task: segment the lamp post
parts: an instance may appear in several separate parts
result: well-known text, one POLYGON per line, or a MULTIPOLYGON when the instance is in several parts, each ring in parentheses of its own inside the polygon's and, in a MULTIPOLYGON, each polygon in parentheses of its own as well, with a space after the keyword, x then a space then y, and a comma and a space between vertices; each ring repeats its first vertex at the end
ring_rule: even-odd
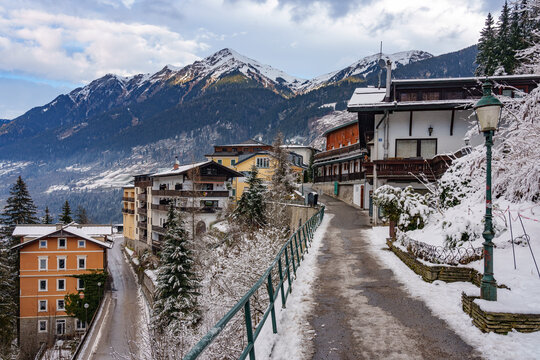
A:
POLYGON ((484 240, 483 244, 484 248, 484 272, 481 284, 481 299, 492 301, 497 301, 497 288, 496 281, 493 275, 493 245, 492 240, 494 237, 494 231, 492 221, 491 175, 491 163, 493 139, 493 134, 497 129, 503 104, 492 94, 492 83, 487 78, 483 85, 483 96, 474 106, 479 126, 480 131, 484 133, 486 148, 486 202, 485 223, 483 235, 484 240))
POLYGON ((84 303, 85 313, 85 330, 87 329, 88 323, 88 311, 89 305, 88 303, 84 303))

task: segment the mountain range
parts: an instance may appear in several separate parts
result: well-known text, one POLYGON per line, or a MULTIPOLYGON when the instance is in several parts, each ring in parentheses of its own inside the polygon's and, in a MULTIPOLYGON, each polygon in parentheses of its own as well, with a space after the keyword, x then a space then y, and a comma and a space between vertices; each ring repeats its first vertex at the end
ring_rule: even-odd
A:
POLYGON ((182 68, 168 65, 154 74, 141 74, 129 77, 108 74, 28 112, 0 126, 0 192, 0 198, 5 198, 9 186, 20 173, 26 180, 39 207, 49 206, 53 212, 58 212, 62 202, 68 199, 75 205, 85 206, 96 221, 120 220, 120 187, 129 181, 131 175, 170 165, 176 155, 183 162, 198 161, 218 143, 236 142, 252 137, 269 143, 279 130, 289 142, 310 143, 320 136, 321 124, 331 128, 332 121, 320 122, 322 118, 343 119, 348 115, 337 116, 346 108, 346 102, 356 87, 375 85, 387 75, 376 65, 380 56, 391 59, 393 65, 392 76, 396 78, 416 77, 420 78, 458 76, 472 76, 475 68, 476 45, 453 53, 435 56, 420 50, 368 56, 343 69, 309 80, 298 78, 237 53, 231 49, 223 49, 208 57, 182 68))

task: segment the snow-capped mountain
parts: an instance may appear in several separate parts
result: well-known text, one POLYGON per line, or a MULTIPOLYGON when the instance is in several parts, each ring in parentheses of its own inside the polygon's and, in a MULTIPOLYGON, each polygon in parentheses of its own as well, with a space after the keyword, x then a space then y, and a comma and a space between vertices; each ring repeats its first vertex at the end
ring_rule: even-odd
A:
MULTIPOLYGON (((168 65, 155 73, 124 77, 108 74, 57 98, 45 105, 31 109, 23 115, 0 126, 0 165, 5 164, 0 170, 0 200, 5 197, 16 175, 23 175, 39 207, 48 204, 54 213, 66 199, 73 201, 72 205, 83 204, 98 221, 118 220, 121 216, 118 206, 119 186, 131 175, 170 165, 177 155, 182 162, 199 160, 212 149, 213 144, 235 142, 258 136, 265 142, 271 142, 277 130, 283 132, 287 140, 321 145, 319 136, 322 131, 349 119, 352 115, 344 111, 348 100, 356 87, 377 84, 379 54, 364 58, 344 69, 307 81, 241 55, 230 49, 224 49, 208 57, 181 68, 168 65)), ((412 51, 388 55, 394 64, 393 77, 472 76, 476 48, 467 48, 458 53, 433 57, 426 52, 412 51)))
POLYGON ((326 74, 315 78, 304 84, 300 89, 304 91, 310 91, 319 87, 338 82, 348 78, 356 76, 357 77, 366 78, 370 75, 379 72, 378 62, 380 58, 389 59, 392 63, 392 70, 395 70, 406 65, 434 57, 430 53, 418 50, 409 50, 411 51, 400 52, 392 54, 376 54, 365 57, 343 69, 326 74))

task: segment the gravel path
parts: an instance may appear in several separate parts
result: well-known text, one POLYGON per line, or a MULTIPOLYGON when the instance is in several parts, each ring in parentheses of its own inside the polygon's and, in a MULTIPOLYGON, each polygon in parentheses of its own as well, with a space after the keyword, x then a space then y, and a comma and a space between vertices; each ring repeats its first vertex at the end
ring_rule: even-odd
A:
POLYGON ((335 215, 324 237, 318 261, 319 274, 314 291, 315 302, 313 315, 309 319, 310 324, 315 333, 311 341, 311 358, 318 359, 475 359, 480 358, 474 349, 448 328, 444 322, 432 314, 423 302, 410 297, 399 282, 394 277, 392 271, 385 269, 368 249, 368 240, 369 218, 365 211, 358 210, 338 200, 323 196, 322 200, 327 206, 327 212, 335 215))

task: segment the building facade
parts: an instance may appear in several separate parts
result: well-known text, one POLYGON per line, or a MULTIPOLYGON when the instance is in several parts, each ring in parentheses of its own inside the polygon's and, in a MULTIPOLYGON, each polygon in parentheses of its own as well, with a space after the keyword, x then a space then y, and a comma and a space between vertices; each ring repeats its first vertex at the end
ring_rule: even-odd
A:
MULTIPOLYGON (((453 159, 466 153, 470 145, 483 144, 482 134, 470 134, 470 130, 476 122, 473 106, 482 95, 482 78, 466 78, 392 80, 390 91, 380 99, 367 96, 357 89, 349 101, 348 110, 357 113, 361 139, 363 130, 367 136, 367 155, 361 165, 359 182, 365 189, 366 194, 371 194, 373 190, 384 184, 400 187, 411 186, 420 190, 425 188, 419 178, 434 181, 443 174, 453 159)), ((501 100, 508 101, 532 90, 540 80, 540 75, 514 75, 489 78, 496 83, 495 93, 501 96, 501 100)), ((370 202, 371 196, 365 196, 363 207, 373 210, 370 202)))
POLYGON ((133 186, 123 187, 122 207, 123 223, 123 235, 125 239, 127 245, 133 248, 135 246, 136 236, 135 230, 136 226, 135 221, 135 187, 133 186))
POLYGON ((112 228, 106 225, 18 225, 13 232, 13 236, 20 238, 22 242, 13 248, 19 252, 19 285, 20 289, 19 308, 19 345, 24 356, 30 356, 44 343, 50 345, 57 339, 65 338, 86 330, 86 324, 65 314, 65 295, 84 290, 84 284, 73 276, 107 269, 107 251, 113 244, 110 240, 112 228))
POLYGON ((177 207, 183 215, 187 231, 197 234, 205 232, 213 222, 217 220, 219 213, 227 207, 233 195, 232 186, 233 179, 243 175, 225 166, 213 161, 206 161, 182 166, 177 163, 170 169, 166 169, 152 174, 138 175, 134 178, 135 214, 135 234, 137 238, 134 248, 139 252, 149 250, 155 253, 160 250, 166 230, 167 212, 171 205, 177 207))

